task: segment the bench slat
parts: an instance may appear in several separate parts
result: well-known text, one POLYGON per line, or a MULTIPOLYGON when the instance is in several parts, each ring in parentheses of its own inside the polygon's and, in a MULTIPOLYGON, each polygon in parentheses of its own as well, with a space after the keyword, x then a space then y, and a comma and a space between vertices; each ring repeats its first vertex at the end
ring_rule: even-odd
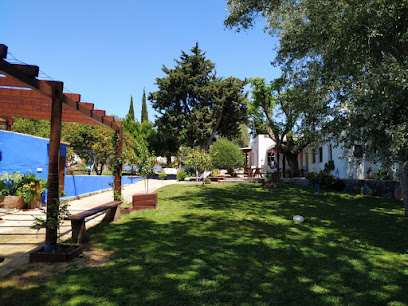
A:
POLYGON ((88 210, 84 211, 74 215, 70 215, 68 218, 68 220, 80 220, 85 218, 86 217, 91 216, 100 212, 119 205, 122 204, 122 201, 112 201, 92 208, 88 210))

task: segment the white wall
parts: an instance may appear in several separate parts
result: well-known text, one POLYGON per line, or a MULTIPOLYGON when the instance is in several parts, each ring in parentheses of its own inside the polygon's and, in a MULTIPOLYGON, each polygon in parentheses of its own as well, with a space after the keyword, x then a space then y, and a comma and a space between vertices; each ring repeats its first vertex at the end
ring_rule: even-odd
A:
POLYGON ((250 144, 251 149, 252 147, 252 158, 250 161, 250 165, 254 167, 260 168, 264 165, 266 165, 268 161, 267 158, 267 152, 275 146, 275 142, 266 135, 258 135, 250 144))
MULTIPOLYGON (((381 168, 381 164, 375 164, 364 161, 360 163, 355 162, 351 156, 352 152, 346 152, 339 146, 335 147, 331 142, 325 142, 318 146, 316 149, 317 156, 315 162, 313 162, 313 148, 311 147, 305 148, 298 156, 299 169, 303 169, 307 172, 319 172, 323 170, 325 163, 332 159, 334 160, 335 170, 330 173, 340 178, 345 178, 366 179, 368 169, 370 166, 374 175, 381 168), (322 162, 319 158, 319 147, 322 147, 322 162)), ((268 150, 269 150, 275 147, 275 142, 266 135, 259 135, 249 144, 252 149, 250 161, 250 166, 260 168, 268 163, 267 156, 268 150)), ((282 169, 282 154, 280 154, 280 159, 279 164, 282 169)), ((286 164, 286 169, 290 169, 287 163, 286 164)))
MULTIPOLYGON (((377 172, 381 168, 380 165, 371 163, 366 161, 363 161, 360 163, 355 162, 351 156, 350 157, 351 152, 347 152, 339 147, 335 147, 329 143, 324 143, 317 147, 316 150, 317 155, 315 164, 313 161, 313 148, 306 148, 301 154, 304 159, 304 165, 307 164, 307 167, 303 168, 308 172, 319 172, 323 170, 325 165, 330 159, 330 145, 332 149, 332 158, 334 162, 335 169, 331 174, 337 177, 341 178, 345 178, 366 179, 367 175, 368 168, 371 167, 373 174, 377 172), (323 152, 323 158, 321 162, 318 157, 319 153, 319 147, 321 147, 323 152)), ((300 168, 302 163, 299 163, 300 168)))

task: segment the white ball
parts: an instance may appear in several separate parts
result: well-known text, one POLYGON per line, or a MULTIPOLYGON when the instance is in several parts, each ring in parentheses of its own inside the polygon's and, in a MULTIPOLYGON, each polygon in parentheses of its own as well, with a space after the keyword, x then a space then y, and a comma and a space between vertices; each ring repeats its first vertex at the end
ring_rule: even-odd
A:
POLYGON ((300 223, 301 223, 305 220, 304 219, 302 216, 298 215, 297 215, 293 217, 293 221, 300 223))

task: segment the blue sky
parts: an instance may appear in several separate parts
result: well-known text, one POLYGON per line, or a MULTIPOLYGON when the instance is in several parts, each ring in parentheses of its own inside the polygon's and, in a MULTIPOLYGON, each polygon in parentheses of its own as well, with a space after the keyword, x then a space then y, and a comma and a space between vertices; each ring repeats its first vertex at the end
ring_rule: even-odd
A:
MULTIPOLYGON (((225 0, 208 0, 204 1, 190 0, 138 0, 130 1, 80 0, 60 1, 6 0, 0 2, 0 43, 8 45, 10 53, 18 59, 29 64, 38 65, 40 69, 55 80, 63 81, 65 88, 71 92, 81 94, 82 101, 95 103, 96 108, 106 110, 108 114, 114 114, 123 117, 127 114, 131 95, 133 96, 136 117, 140 120, 142 94, 145 86, 146 93, 156 91, 155 81, 156 77, 163 77, 162 66, 174 67, 174 62, 181 54, 181 50, 188 51, 198 42, 202 50, 206 51, 206 57, 215 63, 218 76, 253 77, 263 77, 269 80, 279 76, 280 70, 269 65, 275 55, 276 40, 263 32, 261 26, 247 32, 237 33, 224 27, 223 22, 227 15, 225 0)), ((154 112, 148 101, 149 119, 154 121, 154 112)), ((48 78, 41 73, 40 77, 48 78)))

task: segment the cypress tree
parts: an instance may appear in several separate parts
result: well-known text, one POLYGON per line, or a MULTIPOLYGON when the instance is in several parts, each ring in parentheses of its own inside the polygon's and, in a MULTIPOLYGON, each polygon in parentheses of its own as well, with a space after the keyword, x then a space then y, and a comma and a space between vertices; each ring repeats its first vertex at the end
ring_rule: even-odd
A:
POLYGON ((142 123, 146 121, 148 122, 149 121, 148 116, 147 106, 146 101, 145 88, 143 91, 142 106, 141 117, 141 121, 142 123))
POLYGON ((133 121, 135 120, 134 111, 133 103, 133 99, 131 95, 131 98, 129 110, 127 117, 128 120, 133 121))

